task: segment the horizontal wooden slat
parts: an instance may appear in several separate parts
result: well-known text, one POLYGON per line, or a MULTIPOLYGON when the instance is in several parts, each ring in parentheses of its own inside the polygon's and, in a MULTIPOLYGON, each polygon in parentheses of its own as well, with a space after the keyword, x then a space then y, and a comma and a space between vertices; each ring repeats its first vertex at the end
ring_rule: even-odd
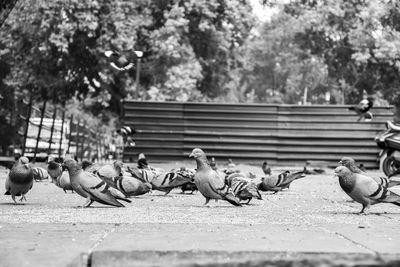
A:
POLYGON ((188 160, 188 156, 194 147, 200 147, 204 149, 208 156, 213 156, 223 161, 229 158, 249 163, 258 163, 264 160, 268 160, 273 164, 281 165, 302 164, 308 160, 316 160, 327 161, 331 166, 335 166, 342 156, 352 156, 369 167, 378 167, 377 158, 379 150, 374 141, 374 137, 385 128, 385 122, 392 119, 393 114, 392 107, 374 108, 370 111, 375 115, 371 122, 357 122, 358 116, 345 105, 318 105, 308 106, 284 105, 200 103, 159 102, 148 102, 126 101, 124 105, 125 116, 124 120, 125 124, 136 129, 135 140, 137 146, 124 149, 124 160, 135 160, 139 152, 146 153, 149 159, 158 161, 167 160, 188 160))

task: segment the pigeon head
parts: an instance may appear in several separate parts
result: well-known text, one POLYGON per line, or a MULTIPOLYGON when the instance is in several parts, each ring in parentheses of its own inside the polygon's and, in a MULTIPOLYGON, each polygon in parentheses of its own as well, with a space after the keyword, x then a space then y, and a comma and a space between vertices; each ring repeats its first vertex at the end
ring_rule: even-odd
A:
POLYGON ((29 163, 29 159, 27 157, 23 156, 19 158, 18 161, 20 164, 28 164, 29 163))
POLYGON ((85 169, 90 166, 94 164, 90 161, 88 160, 83 160, 81 163, 83 169, 85 169))
POLYGON ((118 160, 116 162, 115 160, 113 164, 114 168, 121 170, 122 170, 123 166, 123 162, 118 160))
POLYGON ((151 190, 152 189, 152 185, 150 183, 146 182, 147 183, 143 183, 143 185, 146 189, 151 190))
POLYGON ((60 168, 61 167, 59 163, 55 161, 49 161, 48 164, 48 169, 51 170, 55 170, 60 168))
POLYGON ((142 159, 146 159, 145 155, 142 153, 141 152, 138 156, 138 160, 142 159))
POLYGON ((350 175, 352 175, 352 173, 347 167, 343 166, 338 166, 334 171, 336 176, 337 175, 339 177, 346 177, 350 175))
POLYGON ((66 169, 69 171, 76 171, 82 169, 82 168, 79 164, 78 162, 73 159, 68 159, 64 160, 64 161, 62 165, 63 169, 65 168, 66 169))
POLYGON ((192 157, 196 159, 199 158, 206 158, 205 153, 199 148, 195 148, 195 150, 194 148, 189 156, 190 157, 192 157))
POLYGON ((355 160, 353 158, 349 157, 344 157, 339 161, 339 165, 340 163, 341 165, 346 167, 351 170, 354 170, 352 169, 356 168, 355 160))

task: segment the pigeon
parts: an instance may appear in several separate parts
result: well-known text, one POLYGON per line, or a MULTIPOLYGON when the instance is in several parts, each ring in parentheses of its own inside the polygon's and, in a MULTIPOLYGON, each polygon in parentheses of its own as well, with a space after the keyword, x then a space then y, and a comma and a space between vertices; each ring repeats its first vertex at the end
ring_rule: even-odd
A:
POLYGON ((373 101, 374 99, 370 97, 366 98, 368 99, 364 99, 359 102, 360 103, 356 105, 348 108, 348 110, 350 110, 355 111, 357 115, 359 115, 357 122, 361 121, 363 119, 366 121, 371 121, 373 117, 373 114, 369 111, 373 106, 373 101))
POLYGON ((190 195, 191 194, 192 194, 196 191, 198 191, 198 189, 195 183, 194 182, 190 182, 185 184, 184 183, 181 187, 182 193, 183 194, 187 191, 191 191, 190 195))
POLYGON ((268 165, 267 161, 264 161, 262 165, 262 169, 265 175, 270 176, 271 174, 271 169, 268 165))
POLYGON ((150 168, 148 169, 139 169, 138 167, 134 167, 128 166, 127 169, 129 174, 133 177, 143 182, 147 182, 152 184, 153 180, 155 179, 163 173, 165 173, 165 170, 161 169, 150 168))
POLYGON ((32 169, 34 177, 34 181, 39 181, 46 180, 50 178, 51 178, 47 170, 43 168, 39 167, 33 167, 32 169))
POLYGON ((53 160, 51 161, 49 161, 47 166, 47 170, 52 181, 53 182, 55 183, 58 177, 61 176, 62 173, 62 171, 63 173, 61 164, 53 160))
POLYGON ((352 172, 351 170, 344 166, 340 166, 335 169, 335 173, 338 177, 340 186, 344 191, 348 195, 355 201, 363 205, 360 214, 365 214, 371 205, 382 203, 391 203, 400 206, 400 195, 396 194, 388 189, 388 187, 383 186, 370 177, 366 175, 361 174, 352 172))
POLYGON ((157 190, 165 192, 165 196, 166 195, 173 189, 189 183, 192 183, 194 175, 195 175, 195 170, 183 167, 180 168, 174 169, 168 172, 164 173, 163 173, 155 177, 151 182, 152 185, 154 190, 157 190))
POLYGON ((123 54, 122 55, 119 53, 115 51, 105 51, 105 55, 110 61, 110 66, 119 71, 127 71, 134 67, 134 64, 131 62, 129 62, 127 57, 123 54))
POLYGON ((61 175, 55 180, 55 185, 61 188, 66 194, 68 189, 70 191, 73 193, 74 191, 71 184, 69 173, 68 171, 63 171, 61 175))
POLYGON ((274 195, 275 194, 283 189, 288 188, 291 183, 295 180, 305 177, 305 174, 301 171, 291 173, 288 171, 286 171, 279 174, 261 178, 261 182, 258 186, 258 190, 263 191, 274 191, 274 195))
POLYGON ((136 144, 133 139, 133 136, 136 132, 136 130, 131 128, 130 126, 125 126, 127 125, 123 126, 118 130, 117 129, 117 133, 123 137, 124 143, 125 146, 129 146, 134 147, 136 144))
POLYGON ((192 157, 196 160, 197 168, 196 172, 194 176, 194 181, 200 193, 204 196, 206 200, 204 204, 206 206, 211 199, 221 199, 227 201, 233 205, 237 206, 241 206, 240 202, 232 193, 230 188, 225 184, 224 177, 219 176, 218 173, 211 168, 207 160, 206 154, 199 148, 194 148, 189 157, 192 157))
POLYGON ((179 187, 188 183, 192 183, 195 172, 195 170, 183 167, 170 170, 170 171, 166 172, 162 170, 137 169, 128 167, 128 171, 130 172, 133 177, 143 182, 147 182, 151 184, 153 190, 163 191, 166 195, 173 189, 179 187))
POLYGON ((138 167, 140 169, 147 169, 149 168, 147 160, 144 154, 142 153, 141 152, 138 156, 137 168, 138 167))
POLYGON ((216 171, 217 169, 217 164, 215 158, 216 157, 212 157, 210 163, 210 167, 214 170, 216 171))
POLYGON ((367 170, 364 165, 365 164, 360 164, 359 167, 360 170, 364 172, 368 171, 367 170))
POLYGON ((11 195, 13 202, 17 204, 16 199, 15 201, 15 196, 21 196, 20 201, 26 200, 25 194, 32 188, 33 184, 34 176, 33 171, 29 164, 29 160, 26 156, 21 156, 17 161, 11 169, 5 182, 5 188, 6 190, 5 195, 11 195))
POLYGON ((325 173, 325 170, 321 168, 314 168, 311 170, 306 167, 311 165, 312 164, 308 161, 307 161, 303 169, 303 173, 307 175, 314 175, 321 174, 325 173))
MULTIPOLYGON (((354 159, 350 157, 343 157, 339 162, 341 165, 346 167, 351 171, 354 173, 356 173, 366 175, 366 173, 359 168, 358 168, 354 159)), ((390 180, 389 178, 383 177, 379 177, 377 176, 367 175, 376 181, 379 184, 385 187, 392 187, 398 185, 400 185, 400 181, 390 180)))
POLYGON ((253 182, 249 181, 244 177, 247 176, 243 173, 234 173, 225 178, 226 183, 232 190, 234 195, 241 201, 247 200, 247 205, 251 201, 253 197, 258 198, 256 199, 262 200, 262 197, 257 188, 257 185, 253 182))
POLYGON ((96 173, 100 176, 103 177, 112 178, 116 176, 123 176, 124 174, 123 167, 123 163, 124 162, 116 160, 118 161, 114 161, 113 164, 108 164, 103 166, 98 169, 96 173))
POLYGON ((233 161, 233 160, 229 158, 228 161, 228 167, 227 165, 228 169, 233 169, 237 166, 236 165, 233 161))
POLYGON ((81 196, 86 198, 86 204, 82 207, 88 207, 95 201, 107 205, 118 207, 123 207, 125 206, 116 199, 118 199, 130 203, 131 201, 124 196, 122 192, 110 187, 104 181, 94 174, 83 170, 81 166, 73 159, 66 159, 63 164, 68 171, 70 177, 71 183, 73 190, 81 196))
POLYGON ((102 166, 102 165, 94 163, 88 160, 84 159, 81 163, 82 169, 89 172, 93 173, 97 173, 98 171, 102 166))
POLYGON ((309 175, 314 175, 321 174, 325 173, 325 170, 317 168, 315 168, 311 170, 308 169, 307 166, 304 166, 303 171, 304 174, 309 175))
POLYGON ((149 183, 140 181, 140 180, 130 176, 117 176, 110 178, 106 177, 102 177, 100 176, 108 185, 118 190, 124 194, 126 196, 136 196, 145 194, 151 191, 152 187, 153 186, 149 183))

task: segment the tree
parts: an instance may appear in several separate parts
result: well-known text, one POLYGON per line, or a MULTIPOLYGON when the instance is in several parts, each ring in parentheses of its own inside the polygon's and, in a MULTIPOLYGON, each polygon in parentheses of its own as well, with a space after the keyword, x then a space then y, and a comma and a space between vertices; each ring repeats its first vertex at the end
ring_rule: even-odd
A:
MULTIPOLYGON (((297 23, 304 26, 304 30, 296 34, 296 42, 301 48, 322 59, 327 67, 329 79, 334 82, 335 86, 345 91, 346 103, 354 103, 359 101, 364 90, 371 95, 379 91, 387 99, 392 99, 394 92, 400 87, 400 34, 399 30, 400 12, 400 5, 398 1, 385 1, 381 0, 365 1, 356 0, 346 1, 335 1, 331 0, 322 2, 310 0, 294 1, 282 6, 285 13, 296 19, 297 23)), ((264 1, 271 5, 271 1, 264 1)))

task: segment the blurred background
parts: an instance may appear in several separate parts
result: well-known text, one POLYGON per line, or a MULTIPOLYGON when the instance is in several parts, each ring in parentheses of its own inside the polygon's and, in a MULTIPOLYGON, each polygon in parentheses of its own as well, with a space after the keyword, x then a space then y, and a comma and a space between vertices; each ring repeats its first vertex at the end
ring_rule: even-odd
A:
MULTIPOLYGON (((121 157, 127 137, 118 133, 123 126, 126 103, 145 102, 193 102, 257 104, 332 105, 352 105, 367 97, 374 97, 374 107, 399 106, 400 82, 400 5, 398 1, 373 0, 369 1, 348 0, 326 1, 302 0, 297 1, 195 0, 182 1, 164 0, 97 0, 89 1, 67 0, 2 0, 0 7, 0 155, 13 156, 16 152, 34 158, 59 157, 67 153, 95 160, 121 157)), ((399 111, 394 118, 400 119, 399 111)))

